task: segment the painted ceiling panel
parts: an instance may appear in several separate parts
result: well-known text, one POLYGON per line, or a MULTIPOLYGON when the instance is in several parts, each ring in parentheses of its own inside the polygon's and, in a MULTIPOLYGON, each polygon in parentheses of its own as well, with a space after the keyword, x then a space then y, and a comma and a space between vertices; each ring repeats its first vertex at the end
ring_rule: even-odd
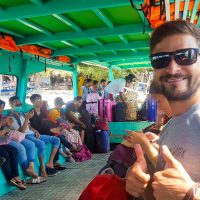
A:
POLYGON ((81 12, 76 12, 72 13, 64 14, 63 15, 69 18, 84 30, 92 28, 106 27, 105 23, 95 15, 95 13, 91 11, 83 11, 81 12))
POLYGON ((41 32, 40 32, 29 27, 28 27, 20 22, 16 21, 10 21, 6 22, 0 22, 0 27, 2 27, 15 32, 18 33, 22 34, 23 35, 34 35, 41 34, 41 32))
POLYGON ((127 6, 123 7, 118 7, 112 8, 102 9, 103 13, 112 21, 115 26, 126 24, 141 23, 143 23, 142 22, 139 15, 137 11, 130 6, 127 6))
POLYGON ((72 31, 73 29, 69 26, 68 26, 54 17, 52 16, 41 16, 43 17, 38 17, 30 18, 29 20, 40 26, 44 27, 45 28, 53 33, 59 32, 72 31))

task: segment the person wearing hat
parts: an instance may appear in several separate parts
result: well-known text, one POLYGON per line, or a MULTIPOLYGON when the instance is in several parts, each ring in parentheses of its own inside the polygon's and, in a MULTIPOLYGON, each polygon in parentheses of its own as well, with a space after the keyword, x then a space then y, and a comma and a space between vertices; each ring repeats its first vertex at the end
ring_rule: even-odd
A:
POLYGON ((56 97, 58 98, 55 98, 54 102, 55 108, 54 108, 51 110, 50 111, 48 115, 48 117, 52 122, 56 124, 58 123, 60 122, 58 122, 61 117, 61 111, 60 111, 63 105, 65 105, 65 104, 62 98, 60 97, 56 97))
POLYGON ((125 88, 132 88, 133 86, 133 82, 136 78, 137 77, 133 74, 130 74, 124 78, 120 78, 116 79, 111 82, 105 87, 105 91, 109 93, 114 94, 114 95, 119 94, 120 98, 121 101, 124 102, 124 99, 122 93, 124 92, 125 88))

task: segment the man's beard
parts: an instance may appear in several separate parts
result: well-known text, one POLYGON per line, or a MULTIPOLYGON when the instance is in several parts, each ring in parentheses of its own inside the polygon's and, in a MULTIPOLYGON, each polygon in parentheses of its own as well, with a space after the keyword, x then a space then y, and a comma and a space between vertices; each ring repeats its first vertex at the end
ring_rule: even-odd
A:
POLYGON ((192 77, 190 76, 186 77, 187 81, 187 86, 186 84, 185 90, 179 91, 177 87, 178 86, 175 86, 171 85, 170 88, 167 88, 163 83, 162 85, 163 80, 166 80, 170 78, 181 78, 184 76, 180 74, 176 74, 174 75, 167 75, 160 77, 161 86, 160 84, 162 94, 170 101, 181 101, 189 99, 196 91, 200 86, 200 82, 194 85, 194 83, 192 86, 192 77))

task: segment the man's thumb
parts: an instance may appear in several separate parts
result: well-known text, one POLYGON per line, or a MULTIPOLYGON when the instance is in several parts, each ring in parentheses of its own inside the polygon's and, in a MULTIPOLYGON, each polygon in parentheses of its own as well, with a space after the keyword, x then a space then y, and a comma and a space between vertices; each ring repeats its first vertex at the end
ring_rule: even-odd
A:
POLYGON ((176 168, 177 166, 177 160, 175 159, 166 145, 163 145, 161 149, 161 153, 164 159, 165 160, 168 167, 172 167, 176 168))
POLYGON ((146 161, 144 157, 144 154, 142 149, 140 145, 141 144, 135 144, 134 147, 135 152, 137 157, 137 161, 141 166, 143 171, 146 171, 147 166, 146 161))

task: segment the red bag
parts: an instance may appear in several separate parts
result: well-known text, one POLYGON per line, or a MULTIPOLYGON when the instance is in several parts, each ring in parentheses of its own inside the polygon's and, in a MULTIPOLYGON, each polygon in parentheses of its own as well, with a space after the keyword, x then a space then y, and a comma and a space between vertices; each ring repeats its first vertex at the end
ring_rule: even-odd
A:
POLYGON ((130 200, 131 198, 131 196, 126 192, 125 187, 125 180, 124 180, 119 177, 115 175, 114 175, 102 174, 104 175, 99 175, 94 178, 84 190, 79 198, 79 200, 130 200))
POLYGON ((100 118, 102 117, 96 119, 96 124, 95 125, 97 130, 105 130, 105 131, 109 130, 108 121, 106 118, 100 118))

